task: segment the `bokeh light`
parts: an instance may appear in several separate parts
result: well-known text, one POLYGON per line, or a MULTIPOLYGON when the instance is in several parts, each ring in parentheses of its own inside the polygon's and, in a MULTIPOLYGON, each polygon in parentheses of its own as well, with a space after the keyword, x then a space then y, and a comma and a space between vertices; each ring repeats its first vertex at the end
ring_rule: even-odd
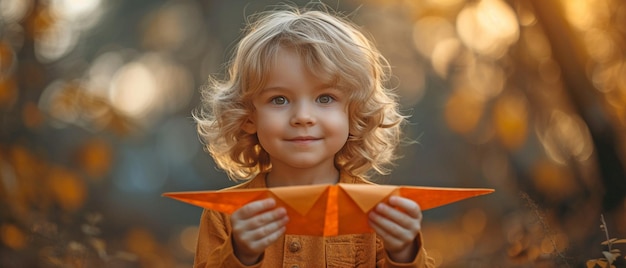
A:
POLYGON ((460 38, 464 44, 477 53, 486 56, 496 58, 503 56, 506 52, 509 46, 517 41, 519 37, 519 27, 516 15, 510 6, 500 0, 482 0, 475 3, 471 3, 465 6, 463 10, 459 13, 456 24, 457 30, 460 38))

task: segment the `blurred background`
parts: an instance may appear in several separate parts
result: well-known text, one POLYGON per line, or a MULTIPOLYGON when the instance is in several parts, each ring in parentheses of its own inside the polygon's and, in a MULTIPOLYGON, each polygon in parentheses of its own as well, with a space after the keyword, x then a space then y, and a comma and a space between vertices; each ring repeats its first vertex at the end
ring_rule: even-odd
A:
MULTIPOLYGON (((402 185, 495 188, 495 193, 424 212, 424 245, 440 267, 602 267, 609 261, 616 267, 625 267, 626 204, 626 2, 619 0, 383 0, 323 1, 361 26, 373 39, 394 68, 391 84, 400 93, 403 112, 412 116, 405 134, 420 143, 401 147, 402 158, 392 175, 377 178, 380 183, 402 185)), ((248 16, 278 2, 268 1, 152 0, 0 0, 0 267, 191 267, 201 209, 160 196, 163 192, 219 189, 233 184, 202 149, 190 114, 200 104, 199 89, 210 75, 221 75, 248 16)), ((301 6, 309 1, 292 1, 301 6)))

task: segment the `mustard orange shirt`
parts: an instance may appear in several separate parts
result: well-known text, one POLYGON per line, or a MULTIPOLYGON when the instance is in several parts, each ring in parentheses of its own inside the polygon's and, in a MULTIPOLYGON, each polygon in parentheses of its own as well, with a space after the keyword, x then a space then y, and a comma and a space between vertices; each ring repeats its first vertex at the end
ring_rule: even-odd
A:
MULTIPOLYGON (((201 217, 194 267, 290 267, 294 268, 317 267, 434 267, 434 261, 428 257, 423 246, 419 234, 415 241, 420 249, 412 263, 397 263, 390 260, 384 248, 382 240, 374 233, 341 235, 328 237, 318 236, 292 235, 284 235, 277 241, 266 249, 259 263, 252 266, 247 266, 241 263, 234 254, 231 236, 231 224, 229 215, 211 210, 204 210, 201 217)), ((233 187, 238 189, 247 188, 266 188, 265 179, 265 174, 260 174, 249 181, 233 187)), ((342 172, 339 183, 371 183, 361 178, 353 177, 342 172)))

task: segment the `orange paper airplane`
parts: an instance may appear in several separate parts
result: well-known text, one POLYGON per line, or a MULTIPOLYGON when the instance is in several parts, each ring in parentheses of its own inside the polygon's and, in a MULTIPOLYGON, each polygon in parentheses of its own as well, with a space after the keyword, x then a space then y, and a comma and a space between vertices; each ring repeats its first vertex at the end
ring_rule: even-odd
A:
POLYGON ((233 189, 213 191, 171 192, 162 195, 184 202, 208 209, 230 214, 247 203, 269 197, 276 199, 277 205, 286 208, 289 219, 286 228, 286 234, 326 236, 373 232, 368 223, 367 214, 377 203, 386 201, 391 195, 398 195, 412 200, 418 203, 422 210, 426 210, 472 197, 492 193, 493 189, 444 188, 434 187, 400 186, 339 183, 335 185, 316 185, 247 189, 233 189))

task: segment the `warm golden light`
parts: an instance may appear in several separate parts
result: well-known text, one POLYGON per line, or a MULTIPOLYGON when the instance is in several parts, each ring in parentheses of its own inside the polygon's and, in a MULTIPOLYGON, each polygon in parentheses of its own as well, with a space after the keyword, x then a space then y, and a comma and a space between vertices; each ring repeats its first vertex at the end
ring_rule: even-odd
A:
MULTIPOLYGON (((193 93, 193 78, 187 69, 176 64, 159 54, 147 54, 136 60, 128 63, 116 70, 108 87, 108 100, 110 104, 125 115, 138 121, 142 125, 150 125, 154 119, 165 113, 173 112, 188 104, 193 93)), ((106 85, 106 79, 118 66, 119 62, 115 55, 110 55, 111 59, 103 58, 100 67, 94 69, 89 83, 93 88, 93 92, 100 92, 100 86, 106 85)))
POLYGON ((552 113, 549 123, 544 127, 538 129, 538 136, 548 156, 557 163, 566 164, 569 158, 573 157, 579 161, 583 161, 589 158, 593 151, 590 135, 587 128, 580 118, 574 115, 569 114, 555 109, 552 113))
POLYGON ((474 208, 467 211, 462 217, 461 222, 463 230, 469 234, 475 236, 479 236, 483 232, 486 227, 487 223, 487 216, 484 210, 478 208, 474 208))
POLYGON ((190 226, 183 229, 180 234, 180 244, 184 250, 185 249, 188 252, 192 254, 195 253, 196 249, 197 240, 198 232, 198 227, 196 226, 190 226))
POLYGON ((0 107, 10 107, 17 99, 19 95, 16 82, 15 82, 14 78, 9 76, 5 77, 0 76, 0 107))
POLYGON ((458 56, 462 51, 462 46, 460 42, 457 38, 450 38, 439 41, 432 52, 431 63, 433 68, 438 75, 443 78, 447 78, 450 67, 454 62, 458 56))
POLYGON ((0 225, 0 238, 4 246, 14 250, 18 250, 22 249, 26 246, 27 242, 27 235, 21 230, 13 224, 7 223, 3 223, 5 224, 0 225))
POLYGON ((557 62, 549 58, 546 58, 546 59, 540 62, 538 68, 538 72, 541 79, 546 82, 551 83, 555 83, 559 81, 560 81, 561 75, 561 69, 557 62))
POLYGON ((201 31, 200 26, 202 23, 202 15, 197 6, 187 1, 177 1, 168 3, 161 8, 153 12, 143 20, 142 27, 144 29, 141 42, 144 47, 153 50, 167 50, 174 51, 191 42, 196 43, 203 40, 197 40, 196 31, 201 31))
POLYGON ((496 102, 493 109, 493 119, 496 135, 504 147, 513 150, 520 148, 526 140, 528 129, 528 110, 526 100, 519 94, 501 96, 496 102))
POLYGON ((465 82, 475 95, 485 101, 486 101, 498 96, 503 90, 505 85, 506 79, 503 69, 498 65, 492 62, 482 61, 476 58, 472 58, 468 67, 465 71, 465 82))
POLYGON ((575 194, 580 190, 572 172, 563 166, 558 165, 550 161, 542 160, 543 161, 538 161, 533 165, 532 174, 532 180, 537 190, 545 194, 546 198, 551 202, 557 203, 575 194))
POLYGON ((533 59, 540 61, 550 59, 552 56, 552 50, 550 46, 550 43, 542 29, 538 26, 533 26, 529 27, 524 27, 519 44, 523 45, 529 56, 533 59))
POLYGON ((597 25, 602 20, 608 17, 609 8, 606 1, 588 0, 573 0, 569 1, 558 1, 563 5, 566 19, 575 27, 579 30, 586 30, 592 26, 597 25))
POLYGON ((509 46, 517 41, 519 37, 519 25, 515 14, 510 6, 500 0, 482 0, 475 4, 469 4, 458 14, 456 26, 460 38, 466 46, 480 54, 494 58, 501 58, 507 50, 509 46))
POLYGON ((457 90, 449 97, 445 107, 445 118, 448 125, 452 130, 462 134, 467 134, 473 130, 474 130, 480 119, 483 113, 483 102, 479 99, 470 90, 460 89, 457 90))
POLYGON ((11 23, 19 21, 23 18, 29 9, 32 8, 32 0, 4 0, 0 2, 0 17, 2 17, 4 23, 11 23))
POLYGON ((53 196, 58 205, 65 211, 73 212, 81 208, 84 204, 87 198, 87 187, 83 179, 76 174, 68 170, 61 168, 55 168, 49 172, 49 186, 52 191, 53 196))
POLYGON ((65 25, 58 23, 50 24, 50 27, 41 33, 37 38, 35 44, 35 51, 40 61, 48 63, 56 60, 64 56, 74 48, 78 39, 77 32, 65 25))
POLYGON ((124 57, 118 52, 106 52, 99 55, 92 63, 86 74, 86 91, 95 96, 104 98, 108 98, 110 84, 117 71, 123 67, 125 63, 124 57))
POLYGON ((76 104, 77 100, 75 92, 72 92, 71 85, 65 81, 57 80, 49 84, 43 91, 39 100, 39 107, 42 111, 46 111, 53 119, 58 120, 58 122, 69 123, 75 122, 78 118, 80 112, 76 104))
POLYGON ((112 82, 109 98, 112 105, 125 114, 132 117, 142 117, 147 115, 154 107, 158 93, 158 85, 154 76, 145 64, 137 62, 133 62, 128 64, 119 70, 112 82))
MULTIPOLYGON (((59 17, 64 19, 82 23, 89 17, 92 16, 99 11, 100 4, 101 0, 51 0, 51 8, 54 14, 59 17)), ((85 26, 83 25, 76 25, 79 26, 85 26)))
POLYGON ((35 103, 29 102, 24 106, 22 114, 22 120, 27 127, 32 128, 36 128, 42 126, 42 125, 45 121, 44 115, 35 103))
POLYGON ((606 62, 613 59, 617 53, 617 47, 614 43, 612 38, 609 33, 603 30, 594 28, 585 31, 583 38, 586 49, 591 58, 597 62, 606 62))
POLYGON ((425 57, 430 58, 432 55, 434 50, 440 42, 451 38, 455 38, 456 36, 453 25, 445 18, 432 16, 430 17, 423 17, 416 22, 413 28, 413 38, 414 44, 418 52, 425 57))
POLYGON ((0 40, 0 73, 6 73, 8 72, 16 66, 17 60, 15 52, 12 46, 8 43, 4 41, 0 40))
POLYGON ((520 1, 516 3, 516 11, 520 25, 521 26, 531 26, 537 23, 537 18, 529 2, 521 1, 520 1))
POLYGON ((77 154, 77 159, 82 169, 93 179, 97 180, 102 179, 103 176, 107 174, 111 167, 113 160, 113 154, 111 146, 109 143, 102 139, 93 139, 86 142, 79 150, 77 154))
POLYGON ((455 7, 461 4, 463 4, 464 0, 424 0, 425 4, 435 7, 443 9, 450 9, 455 7))
POLYGON ((611 63, 600 65, 596 67, 591 75, 591 79, 596 89, 597 90, 603 93, 609 93, 615 90, 619 90, 626 89, 626 64, 620 61, 616 61, 611 63))

